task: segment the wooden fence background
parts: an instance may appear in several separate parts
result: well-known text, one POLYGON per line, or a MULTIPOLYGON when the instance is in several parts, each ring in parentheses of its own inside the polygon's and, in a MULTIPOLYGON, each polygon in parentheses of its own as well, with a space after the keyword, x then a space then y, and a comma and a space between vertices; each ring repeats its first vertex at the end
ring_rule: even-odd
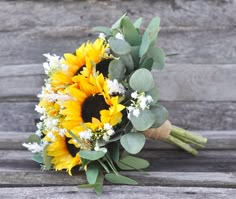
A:
POLYGON ((34 110, 34 106, 37 102, 36 94, 40 92, 44 77, 42 64, 46 59, 41 55, 48 52, 61 55, 65 52, 73 52, 83 41, 92 40, 97 36, 91 30, 93 26, 103 25, 110 25, 117 19, 126 12, 133 20, 142 15, 144 22, 143 27, 147 26, 152 17, 157 15, 161 17, 161 29, 157 45, 165 49, 166 54, 176 53, 179 55, 169 57, 164 71, 155 72, 156 81, 159 87, 163 104, 169 109, 171 121, 175 124, 192 130, 227 130, 236 129, 236 0, 211 0, 205 1, 183 0, 129 0, 77 1, 73 0, 61 1, 1 1, 0 1, 0 126, 0 131, 16 131, 27 132, 35 130, 35 121, 38 117, 34 110))

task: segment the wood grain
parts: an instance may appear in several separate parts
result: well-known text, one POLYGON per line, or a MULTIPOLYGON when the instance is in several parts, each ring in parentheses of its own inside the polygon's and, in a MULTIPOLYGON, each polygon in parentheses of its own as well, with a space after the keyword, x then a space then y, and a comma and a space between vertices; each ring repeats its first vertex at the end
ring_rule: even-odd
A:
MULTIPOLYGON (((236 101, 236 93, 235 89, 236 81, 236 64, 230 64, 223 65, 215 64, 167 64, 163 71, 153 71, 154 77, 155 80, 160 92, 160 100, 165 101, 236 101)), ((25 100, 36 101, 36 95, 40 92, 43 85, 43 80, 46 76, 44 75, 42 64, 32 64, 27 65, 8 65, 0 68, 0 101, 20 101, 25 100)))
POLYGON ((23 1, 0 1, 0 17, 3 22, 0 26, 0 41, 1 45, 0 50, 2 52, 0 56, 1 65, 10 64, 15 64, 38 63, 43 61, 43 53, 49 52, 61 55, 65 52, 72 52, 85 40, 95 38, 91 33, 91 28, 98 25, 110 25, 124 13, 127 12, 133 20, 142 15, 144 16, 144 27, 146 27, 148 22, 153 16, 158 15, 162 18, 162 29, 160 33, 158 44, 166 50, 167 54, 174 53, 180 54, 167 60, 172 63, 226 63, 230 64, 235 63, 235 54, 236 38, 235 29, 236 19, 235 15, 236 7, 234 1, 206 1, 200 2, 180 0, 163 1, 143 0, 135 1, 122 1, 87 1, 51 2, 42 1, 37 2, 23 1), (109 12, 104 12, 104 10, 109 10, 109 12))
MULTIPOLYGON (((104 186, 104 194, 98 198, 105 199, 111 199, 109 198, 118 199, 122 198, 139 199, 151 199, 155 198, 162 199, 174 199, 178 198, 185 199, 197 199, 201 198, 214 199, 222 199, 220 198, 235 199, 236 190, 229 188, 222 188, 186 187, 174 187, 152 186, 145 187, 141 186, 104 186)), ((5 188, 1 188, 0 197, 2 198, 15 199, 16 197, 20 199, 31 198, 39 198, 50 199, 57 198, 55 199, 73 198, 77 198, 86 199, 89 197, 94 198, 98 197, 95 192, 89 189, 82 189, 77 186, 60 186, 54 187, 25 187, 5 188)))
MULTIPOLYGON (((208 138, 207 146, 203 149, 206 150, 235 150, 236 148, 236 133, 235 129, 234 131, 192 131, 201 135, 208 138)), ((0 131, 0 150, 25 150, 25 149, 22 145, 22 143, 26 142, 28 136, 32 134, 34 132, 13 132, 9 131, 9 132, 0 131)), ((156 150, 171 149, 176 150, 176 147, 175 147, 171 145, 160 141, 148 140, 147 141, 144 147, 144 148, 150 150, 156 150)))

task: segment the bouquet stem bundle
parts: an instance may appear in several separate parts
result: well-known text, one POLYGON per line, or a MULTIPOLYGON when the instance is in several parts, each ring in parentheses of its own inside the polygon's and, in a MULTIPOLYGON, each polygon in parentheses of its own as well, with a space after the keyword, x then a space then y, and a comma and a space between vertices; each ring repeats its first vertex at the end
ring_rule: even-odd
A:
POLYGON ((201 136, 201 135, 193 133, 184 129, 171 124, 169 120, 167 120, 161 127, 157 128, 153 128, 148 130, 144 133, 146 137, 156 140, 162 140, 166 142, 177 146, 181 148, 189 153, 193 155, 197 155, 198 153, 197 149, 205 148, 204 147, 207 142, 207 138, 201 136))

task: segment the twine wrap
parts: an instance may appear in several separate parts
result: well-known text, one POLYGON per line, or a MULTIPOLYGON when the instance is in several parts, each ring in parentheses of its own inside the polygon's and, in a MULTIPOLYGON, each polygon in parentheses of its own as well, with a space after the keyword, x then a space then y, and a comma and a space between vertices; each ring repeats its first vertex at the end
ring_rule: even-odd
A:
POLYGON ((171 124, 169 120, 167 120, 163 125, 158 128, 152 128, 145 131, 144 134, 146 137, 156 140, 165 140, 169 137, 171 130, 172 125, 171 124))

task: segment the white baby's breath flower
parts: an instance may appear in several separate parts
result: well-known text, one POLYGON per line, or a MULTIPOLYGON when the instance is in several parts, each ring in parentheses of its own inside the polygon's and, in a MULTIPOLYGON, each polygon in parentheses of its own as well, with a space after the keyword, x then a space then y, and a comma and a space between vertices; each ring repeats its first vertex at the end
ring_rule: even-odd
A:
POLYGON ((58 134, 63 137, 66 133, 67 132, 66 129, 62 128, 64 129, 60 128, 62 129, 58 129, 58 134))
POLYGON ((136 91, 131 93, 131 97, 134 99, 137 99, 138 97, 138 92, 136 91))
POLYGON ((56 141, 56 138, 54 134, 53 135, 53 131, 52 133, 51 131, 47 133, 47 137, 49 137, 53 142, 56 141))
POLYGON ((138 117, 140 114, 140 110, 138 109, 134 109, 133 112, 132 112, 135 117, 138 117))
POLYGON ((103 140, 107 142, 108 140, 109 142, 110 137, 111 136, 109 136, 105 133, 103 136, 103 140))
POLYGON ((89 129, 86 130, 79 133, 80 138, 86 140, 90 140, 92 136, 92 131, 89 129))
POLYGON ((45 109, 42 107, 38 105, 35 105, 35 111, 41 114, 44 114, 45 113, 45 109))
POLYGON ((58 94, 45 94, 40 96, 42 97, 40 98, 43 98, 51 102, 54 102, 58 100, 61 101, 67 101, 72 99, 72 97, 68 95, 58 94))
POLYGON ((124 40, 124 35, 118 32, 115 36, 115 38, 119 39, 124 40))
POLYGON ((117 94, 123 95, 125 94, 125 90, 124 86, 117 81, 117 79, 111 80, 107 79, 108 89, 109 87, 109 93, 110 95, 117 94))
POLYGON ((33 153, 37 153, 42 152, 45 145, 46 144, 42 143, 39 144, 35 142, 31 143, 23 143, 22 145, 27 148, 27 149, 33 153))
POLYGON ((105 36, 107 36, 103 33, 99 33, 99 36, 98 37, 104 40, 105 40, 105 36))

